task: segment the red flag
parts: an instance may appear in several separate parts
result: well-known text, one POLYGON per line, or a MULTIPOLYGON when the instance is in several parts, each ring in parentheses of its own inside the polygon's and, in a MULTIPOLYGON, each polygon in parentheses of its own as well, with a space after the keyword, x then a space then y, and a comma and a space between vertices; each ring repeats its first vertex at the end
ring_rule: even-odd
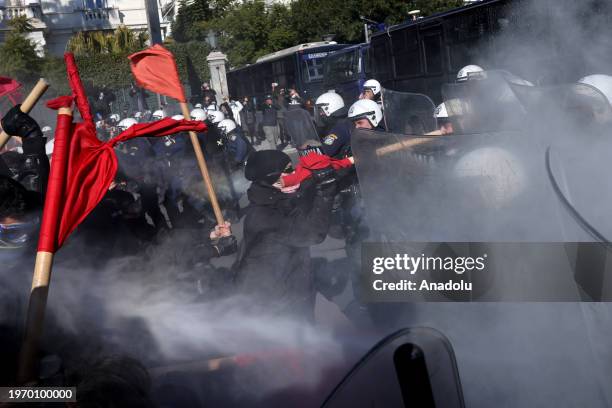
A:
MULTIPOLYGON (((104 197, 117 172, 117 159, 113 148, 117 144, 139 136, 156 137, 187 131, 204 132, 207 126, 202 122, 182 120, 178 121, 168 118, 155 122, 134 125, 110 141, 102 143, 97 137, 95 130, 89 121, 73 124, 71 116, 60 114, 58 118, 52 162, 45 202, 38 247, 38 251, 55 252, 60 248, 66 239, 104 197)), ((78 109, 89 109, 85 101, 81 99, 84 95, 77 71, 72 71, 70 66, 71 56, 66 56, 70 83, 77 100, 78 109)), ((75 97, 61 97, 46 104, 53 109, 71 106, 75 97)), ((88 114, 81 111, 81 115, 84 119, 88 114)))
POLYGON ((114 149, 115 144, 140 136, 157 137, 185 131, 202 132, 206 130, 205 123, 198 121, 177 121, 167 118, 151 123, 136 124, 113 139, 103 144, 85 123, 79 123, 70 128, 70 118, 67 114, 59 116, 51 168, 65 166, 65 171, 58 173, 58 177, 65 175, 65 180, 57 180, 52 170, 49 180, 38 249, 39 251, 54 252, 61 247, 65 240, 104 197, 117 172, 117 160, 114 149), (67 138, 60 135, 62 126, 71 133, 67 138), (58 142, 67 144, 65 150, 58 146, 58 142))
POLYGON ((22 97, 20 90, 22 88, 22 84, 11 78, 7 77, 0 76, 0 98, 6 96, 9 100, 11 105, 15 105, 21 103, 22 97))
POLYGON ((182 85, 180 81, 176 64, 173 54, 161 45, 157 44, 145 50, 129 56, 132 72, 139 86, 153 92, 172 97, 180 102, 186 102, 182 85))
POLYGON ((22 84, 11 78, 7 77, 0 76, 0 97, 10 94, 18 90, 22 85, 22 84))

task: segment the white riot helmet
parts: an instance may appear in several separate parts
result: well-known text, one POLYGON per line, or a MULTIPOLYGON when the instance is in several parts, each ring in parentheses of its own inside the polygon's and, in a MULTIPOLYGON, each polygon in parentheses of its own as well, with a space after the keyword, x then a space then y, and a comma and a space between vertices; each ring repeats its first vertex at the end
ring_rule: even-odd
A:
POLYGON ((203 109, 199 108, 196 108, 192 110, 190 114, 191 120, 194 120, 203 121, 207 118, 207 114, 206 113, 203 109))
POLYGON ((122 120, 121 120, 117 126, 121 131, 125 131, 126 130, 132 126, 138 123, 136 119, 132 118, 126 118, 122 120))
POLYGON ((152 117, 153 120, 160 120, 164 118, 166 116, 163 110, 155 110, 157 111, 153 112, 152 117))
POLYGON ((200 108, 201 109, 202 108, 202 104, 201 103, 197 103, 195 106, 195 108, 200 108))
POLYGON ((40 130, 44 133, 42 134, 49 133, 52 131, 52 128, 49 126, 45 126, 40 130))
POLYGON ((448 111, 447 111, 445 103, 444 102, 440 104, 439 104, 434 111, 434 118, 439 119, 448 119, 448 111))
POLYGON ((606 98, 612 106, 612 76, 600 74, 594 74, 581 78, 577 83, 588 85, 596 89, 602 93, 606 98))
POLYGON ((113 114, 109 116, 109 119, 111 122, 116 124, 117 123, 121 120, 119 114, 113 114))
POLYGON ((459 70, 459 71, 457 75, 457 81, 462 82, 462 81, 466 81, 468 80, 470 75, 476 73, 484 72, 483 68, 477 65, 468 65, 459 70))
POLYGON ((143 115, 141 111, 140 113, 139 111, 134 114, 134 118, 138 120, 142 119, 143 115))
POLYGON ((367 99, 360 99, 353 104, 350 108, 348 113, 348 117, 354 121, 363 118, 367 118, 370 123, 375 129, 378 125, 382 119, 383 115, 379 105, 374 101, 367 99))
POLYGON ((179 114, 177 115, 175 115, 171 117, 174 121, 175 120, 179 121, 184 119, 184 116, 179 114))
POLYGON ((236 129, 236 124, 233 120, 229 119, 225 119, 221 121, 220 121, 218 125, 219 130, 224 134, 227 135, 229 134, 236 129))
POLYGON ((215 124, 219 123, 225 119, 225 115, 220 111, 212 111, 208 113, 208 119, 211 123, 215 124))
POLYGON ((215 103, 211 104, 206 108, 207 114, 212 112, 217 111, 217 107, 215 103))
POLYGON ((328 92, 319 96, 315 101, 315 105, 326 117, 330 117, 333 113, 341 109, 345 106, 343 98, 338 94, 334 92, 328 92))
POLYGON ((374 79, 370 79, 366 81, 365 81, 363 85, 364 92, 366 90, 370 90, 373 92, 374 96, 378 96, 379 95, 381 90, 381 86, 380 82, 374 79))

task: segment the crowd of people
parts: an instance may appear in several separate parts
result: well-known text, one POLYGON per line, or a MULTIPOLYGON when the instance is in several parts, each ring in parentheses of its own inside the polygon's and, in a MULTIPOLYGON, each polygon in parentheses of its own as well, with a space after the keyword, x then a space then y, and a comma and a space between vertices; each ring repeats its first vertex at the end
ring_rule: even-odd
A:
MULTIPOLYGON (((328 235, 345 240, 348 255, 367 235, 354 160, 351 149, 351 135, 354 129, 384 130, 381 83, 373 79, 365 82, 359 99, 348 107, 339 93, 327 92, 316 98, 313 110, 295 89, 276 92, 276 83, 258 111, 249 97, 220 99, 207 83, 202 88, 202 100, 194 103, 188 119, 166 106, 154 111, 148 110, 140 91, 135 88, 133 94, 139 110, 117 114, 108 109, 111 99, 110 92, 102 91, 91 101, 98 137, 109 141, 135 124, 160 120, 167 117, 205 122, 208 130, 197 137, 211 172, 226 222, 220 225, 216 223, 210 201, 203 191, 199 172, 186 134, 136 139, 116 147, 119 171, 107 194, 81 226, 74 239, 86 242, 94 264, 101 266, 111 258, 142 252, 157 245, 176 231, 187 231, 196 244, 192 254, 179 262, 188 270, 217 257, 235 256, 231 274, 221 284, 223 293, 241 293, 252 299, 254 307, 312 321, 317 288, 311 264, 310 247, 324 241, 328 235), (303 110, 316 124, 318 135, 308 140, 294 140, 285 128, 283 114, 287 110, 303 110), (239 221, 243 226, 241 241, 237 239, 232 229, 239 221), (285 148, 291 144, 298 156, 292 159, 285 148)), ((12 261, 6 264, 18 271, 23 259, 33 257, 49 173, 49 161, 53 147, 50 128, 41 128, 35 118, 21 111, 19 104, 5 114, 1 123, 3 130, 20 140, 20 146, 0 154, 0 248, 12 261)), ((432 113, 438 124, 437 135, 455 134, 457 123, 446 101, 432 113)), ((607 96, 610 80, 588 77, 580 82, 600 89, 607 96)), ((478 66, 469 66, 459 72, 458 82, 485 71, 478 66)), ((202 284, 202 276, 193 276, 193 289, 202 284)))

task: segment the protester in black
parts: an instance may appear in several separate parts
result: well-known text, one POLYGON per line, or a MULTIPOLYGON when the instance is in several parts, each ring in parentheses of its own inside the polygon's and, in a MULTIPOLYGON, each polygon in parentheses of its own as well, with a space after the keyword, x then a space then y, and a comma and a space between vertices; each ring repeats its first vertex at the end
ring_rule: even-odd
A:
POLYGON ((315 295, 310 266, 310 246, 321 242, 325 239, 329 225, 331 210, 336 189, 335 171, 330 168, 314 172, 311 180, 302 184, 298 190, 288 191, 282 188, 278 181, 282 173, 291 172, 291 160, 285 153, 273 150, 256 151, 249 159, 245 169, 245 177, 253 183, 248 191, 250 205, 247 209, 244 224, 244 241, 241 246, 238 260, 235 266, 237 286, 240 292, 253 297, 255 302, 265 310, 274 313, 290 313, 309 320, 313 316, 315 295))

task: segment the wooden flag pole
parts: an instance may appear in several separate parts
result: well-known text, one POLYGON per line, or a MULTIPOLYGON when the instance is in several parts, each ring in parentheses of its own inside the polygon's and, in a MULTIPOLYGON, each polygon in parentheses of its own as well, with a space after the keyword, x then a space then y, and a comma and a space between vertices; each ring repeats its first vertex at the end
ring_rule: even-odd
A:
MULTIPOLYGON (((27 313, 27 317, 23 342, 20 352, 17 378, 18 384, 24 384, 30 381, 36 381, 36 367, 39 342, 42 334, 47 299, 52 269, 54 253, 43 251, 38 251, 37 253, 27 313)), ((59 108, 58 115, 67 115, 72 116, 72 108, 59 108)))
MULTIPOLYGON (((21 110, 25 113, 29 113, 33 108, 49 87, 49 83, 45 79, 41 78, 23 102, 21 106, 21 110)), ((10 139, 11 135, 6 134, 3 130, 0 134, 0 151, 10 139)))
POLYGON ((439 131, 434 131, 423 135, 428 137, 419 137, 399 142, 376 149, 376 155, 380 157, 388 154, 407 149, 417 146, 422 144, 431 142, 434 139, 430 136, 443 136, 439 131))
MULTIPOLYGON (((198 165, 204 181, 218 225, 224 225, 224 220, 223 215, 220 207, 217 198, 202 150, 196 134, 194 131, 190 131, 189 134, 194 150, 197 159, 198 165)), ((191 118, 188 106, 186 102, 180 102, 182 113, 185 119, 191 118)))

